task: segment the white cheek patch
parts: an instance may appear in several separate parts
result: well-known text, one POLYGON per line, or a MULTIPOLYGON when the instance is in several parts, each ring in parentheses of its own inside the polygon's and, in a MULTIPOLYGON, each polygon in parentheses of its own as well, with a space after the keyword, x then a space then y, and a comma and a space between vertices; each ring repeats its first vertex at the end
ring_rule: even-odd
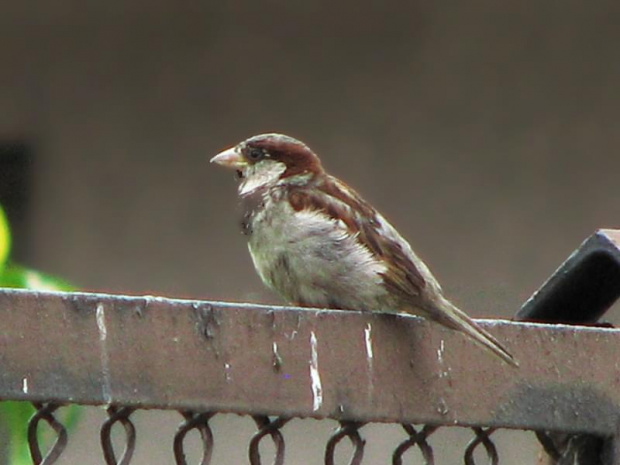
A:
POLYGON ((256 190, 271 184, 276 184, 282 174, 286 169, 286 164, 267 159, 259 162, 253 165, 249 165, 243 173, 244 179, 239 187, 239 194, 243 196, 248 194, 256 190))

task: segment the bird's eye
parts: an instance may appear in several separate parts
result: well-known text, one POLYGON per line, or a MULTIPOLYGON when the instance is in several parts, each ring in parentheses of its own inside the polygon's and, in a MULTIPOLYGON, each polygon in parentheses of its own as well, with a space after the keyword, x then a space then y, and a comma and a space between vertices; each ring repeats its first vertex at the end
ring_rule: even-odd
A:
POLYGON ((250 161, 254 161, 255 162, 260 160, 264 158, 265 157, 265 153, 262 149, 258 148, 250 148, 247 153, 247 157, 250 161))

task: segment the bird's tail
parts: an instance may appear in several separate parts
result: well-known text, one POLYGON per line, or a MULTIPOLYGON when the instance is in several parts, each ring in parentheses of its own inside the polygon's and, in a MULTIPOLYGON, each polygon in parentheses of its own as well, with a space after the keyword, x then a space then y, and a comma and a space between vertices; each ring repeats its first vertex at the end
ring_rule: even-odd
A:
POLYGON ((482 347, 488 350, 509 364, 515 367, 519 366, 518 362, 510 352, 492 335, 487 331, 479 326, 476 322, 452 303, 446 299, 441 299, 441 311, 431 313, 440 323, 450 328, 461 332, 465 334, 482 347))

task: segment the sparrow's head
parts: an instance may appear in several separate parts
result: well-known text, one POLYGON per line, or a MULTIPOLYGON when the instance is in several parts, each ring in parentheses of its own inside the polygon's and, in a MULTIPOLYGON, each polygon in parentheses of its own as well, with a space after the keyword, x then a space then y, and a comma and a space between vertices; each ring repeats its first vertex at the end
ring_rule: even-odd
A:
POLYGON ((233 147, 222 152, 212 158, 211 162, 236 170, 242 180, 239 191, 242 195, 253 191, 258 188, 274 186, 278 184, 304 184, 318 174, 324 173, 319 159, 315 153, 303 143, 293 138, 280 134, 262 134, 250 138, 233 147))

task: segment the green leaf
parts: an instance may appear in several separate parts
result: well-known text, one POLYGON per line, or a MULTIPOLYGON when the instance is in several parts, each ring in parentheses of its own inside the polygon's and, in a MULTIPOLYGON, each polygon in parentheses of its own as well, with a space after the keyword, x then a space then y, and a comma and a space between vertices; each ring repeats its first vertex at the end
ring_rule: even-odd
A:
POLYGON ((8 264, 4 269, 0 270, 0 287, 17 288, 22 288, 36 290, 67 291, 75 290, 76 289, 65 281, 55 277, 14 264, 8 264))
POLYGON ((20 465, 32 463, 27 443, 26 430, 29 418, 34 414, 35 410, 33 406, 29 402, 7 401, 0 402, 0 425, 3 432, 7 438, 7 452, 6 450, 7 463, 20 465))
POLYGON ((9 226, 7 218, 5 212, 0 205, 0 269, 4 268, 4 266, 8 258, 10 252, 11 242, 11 238, 9 226))

